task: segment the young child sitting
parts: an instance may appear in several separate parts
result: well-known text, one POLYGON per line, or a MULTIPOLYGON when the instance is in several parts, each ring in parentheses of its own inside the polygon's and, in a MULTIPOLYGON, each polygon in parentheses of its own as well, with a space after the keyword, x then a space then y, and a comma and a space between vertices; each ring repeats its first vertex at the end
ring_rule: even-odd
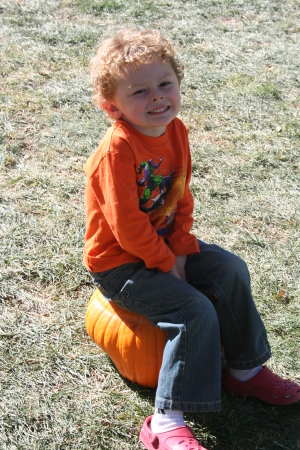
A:
POLYGON ((191 175, 191 160, 187 128, 177 116, 180 109, 180 84, 183 77, 183 67, 175 57, 175 52, 170 43, 155 30, 127 30, 102 43, 90 65, 94 91, 93 102, 106 112, 115 123, 107 131, 97 150, 85 163, 86 183, 86 215, 87 225, 84 254, 84 262, 101 292, 119 306, 144 316, 168 334, 156 394, 154 415, 147 418, 141 430, 140 439, 147 449, 183 450, 204 449, 184 421, 183 412, 216 411, 220 409, 221 387, 221 340, 228 366, 222 378, 224 389, 239 396, 250 395, 269 403, 283 405, 297 402, 300 398, 300 388, 296 383, 281 379, 263 365, 271 356, 265 328, 252 299, 249 274, 246 264, 237 256, 217 246, 198 240, 191 232, 193 221, 193 199, 189 186, 191 175))

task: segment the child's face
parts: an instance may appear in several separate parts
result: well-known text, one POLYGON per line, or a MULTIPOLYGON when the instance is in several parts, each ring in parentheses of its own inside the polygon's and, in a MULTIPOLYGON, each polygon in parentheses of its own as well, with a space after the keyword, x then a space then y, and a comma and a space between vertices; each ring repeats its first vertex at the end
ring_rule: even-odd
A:
POLYGON ((123 73, 122 78, 118 80, 114 98, 111 102, 105 102, 104 107, 115 119, 122 119, 127 122, 143 134, 156 137, 164 134, 166 127, 177 115, 179 111, 181 102, 180 95, 180 86, 176 75, 170 63, 157 59, 153 63, 140 65, 137 70, 130 66, 128 71, 123 73))

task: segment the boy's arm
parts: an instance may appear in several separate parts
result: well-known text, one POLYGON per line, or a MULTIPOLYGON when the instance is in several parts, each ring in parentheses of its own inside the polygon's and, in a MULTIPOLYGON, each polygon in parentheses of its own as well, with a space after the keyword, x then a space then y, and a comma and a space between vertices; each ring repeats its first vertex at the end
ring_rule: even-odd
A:
POLYGON ((131 154, 130 149, 124 147, 124 143, 113 150, 107 153, 90 179, 92 189, 107 222, 115 238, 121 247, 129 253, 143 260, 148 268, 155 268, 166 273, 172 268, 175 263, 175 256, 173 252, 159 235, 158 236, 147 215, 139 210, 139 203, 136 179, 136 172, 135 161, 131 154))

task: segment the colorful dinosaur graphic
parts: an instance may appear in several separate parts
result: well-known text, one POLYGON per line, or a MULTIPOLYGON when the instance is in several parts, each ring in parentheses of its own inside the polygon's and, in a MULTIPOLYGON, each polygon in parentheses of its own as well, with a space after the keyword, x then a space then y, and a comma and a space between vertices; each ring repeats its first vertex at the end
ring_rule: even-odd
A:
POLYGON ((159 163, 155 165, 151 159, 147 162, 141 162, 139 167, 137 171, 140 175, 144 172, 144 177, 136 183, 141 187, 145 186, 143 191, 143 195, 139 199, 139 206, 141 211, 146 212, 152 211, 159 208, 163 204, 167 194, 171 187, 173 179, 175 172, 171 172, 168 176, 164 176, 155 173, 159 167, 162 162, 163 158, 160 158, 159 163), (152 198, 153 193, 159 188, 159 194, 154 198, 152 198), (153 204, 149 207, 144 206, 151 200, 153 204))

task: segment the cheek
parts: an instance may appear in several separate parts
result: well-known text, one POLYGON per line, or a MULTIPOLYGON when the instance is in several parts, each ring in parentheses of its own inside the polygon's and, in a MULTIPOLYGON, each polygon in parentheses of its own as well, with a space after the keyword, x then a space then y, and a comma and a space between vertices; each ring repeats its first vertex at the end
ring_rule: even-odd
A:
POLYGON ((137 102, 133 105, 131 105, 131 114, 136 116, 137 117, 141 116, 144 112, 145 107, 143 102, 141 101, 139 102, 137 102))
POLYGON ((177 93, 174 97, 174 104, 176 105, 177 109, 180 109, 181 103, 181 99, 180 94, 177 93))
POLYGON ((174 103, 179 104, 180 106, 181 100, 180 91, 178 89, 174 89, 172 93, 171 93, 174 103))

